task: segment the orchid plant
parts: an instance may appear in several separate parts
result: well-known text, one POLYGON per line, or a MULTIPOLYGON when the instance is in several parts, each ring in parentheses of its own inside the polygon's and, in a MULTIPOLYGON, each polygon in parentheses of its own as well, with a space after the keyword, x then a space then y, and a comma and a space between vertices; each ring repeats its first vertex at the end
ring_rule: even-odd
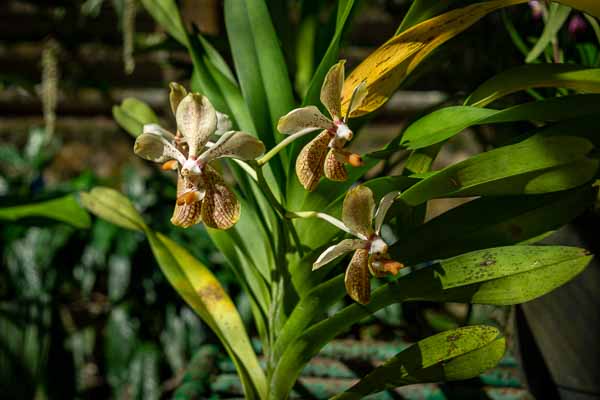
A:
MULTIPOLYGON (((216 333, 236 367, 247 399, 286 399, 305 366, 328 342, 362 319, 391 304, 418 300, 509 305, 534 299, 569 281, 586 267, 592 256, 582 248, 534 245, 537 241, 593 205, 596 195, 592 184, 600 166, 592 151, 597 140, 583 127, 598 126, 599 71, 581 66, 543 63, 516 67, 486 81, 460 105, 441 108, 417 119, 377 152, 359 155, 346 147, 375 110, 382 106, 429 53, 491 12, 527 0, 492 0, 448 11, 452 1, 439 5, 417 0, 394 35, 345 76, 345 63, 337 60, 342 34, 355 14, 355 1, 338 1, 331 40, 309 83, 295 94, 273 18, 265 0, 224 0, 224 15, 235 72, 205 37, 186 31, 174 0, 142 0, 146 8, 173 38, 188 50, 194 65, 190 93, 177 84, 171 84, 170 100, 176 123, 172 132, 158 125, 154 112, 141 102, 130 98, 114 109, 115 119, 135 137, 134 153, 177 173, 175 209, 171 222, 186 229, 202 222, 249 298, 256 332, 262 342, 263 368, 233 302, 210 270, 180 245, 151 228, 125 196, 103 187, 81 195, 86 207, 99 216, 128 229, 144 232, 160 267, 179 294, 216 333), (535 120, 530 130, 517 130, 510 143, 438 170, 430 169, 445 141, 471 125, 535 120), (558 87, 570 90, 500 110, 486 107, 490 102, 514 92, 539 87, 558 87), (427 222, 424 215, 429 200, 447 197, 478 197, 427 222), (373 168, 398 151, 410 151, 401 175, 376 175, 373 168), (343 308, 325 314, 348 293, 351 300, 343 308), (380 279, 376 290, 371 290, 371 275, 380 279), (350 118, 363 116, 359 125, 350 118), (320 132, 308 142, 308 133, 320 132), (295 98, 303 96, 300 109, 295 98)), ((423 339, 376 369, 335 398, 356 399, 392 387, 421 382, 467 379, 495 365, 502 358, 507 343, 498 328, 483 326, 468 326, 423 339)), ((598 18, 599 8, 586 1, 564 0, 559 7, 575 7, 598 18)))

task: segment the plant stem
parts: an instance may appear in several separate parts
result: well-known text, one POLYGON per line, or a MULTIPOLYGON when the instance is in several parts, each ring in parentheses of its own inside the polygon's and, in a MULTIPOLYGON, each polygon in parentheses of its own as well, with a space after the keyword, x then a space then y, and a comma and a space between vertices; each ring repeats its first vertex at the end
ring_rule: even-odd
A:
POLYGON ((309 129, 305 129, 288 136, 256 161, 259 167, 265 164, 272 158, 276 155, 288 145, 297 139, 320 128, 309 129))
POLYGON ((361 234, 351 229, 347 226, 340 220, 325 213, 314 211, 301 211, 299 212, 287 212, 286 217, 289 218, 318 218, 323 220, 333 225, 341 230, 357 237, 366 241, 368 238, 361 234))
POLYGON ((234 158, 233 161, 239 165, 254 181, 258 182, 258 178, 256 170, 255 170, 247 163, 241 160, 237 159, 234 158))
POLYGON ((284 208, 275 197, 269 186, 266 181, 261 167, 255 168, 255 170, 259 186, 263 191, 267 199, 284 220, 284 222, 292 237, 299 253, 300 257, 303 257, 303 251, 300 239, 295 228, 293 224, 287 217, 288 212, 284 208))

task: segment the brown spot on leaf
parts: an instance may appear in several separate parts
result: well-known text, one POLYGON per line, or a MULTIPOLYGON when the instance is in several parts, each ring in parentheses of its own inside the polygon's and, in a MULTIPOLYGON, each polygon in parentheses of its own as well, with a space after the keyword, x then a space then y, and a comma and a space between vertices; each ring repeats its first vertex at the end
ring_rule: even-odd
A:
POLYGON ((205 286, 198 290, 198 294, 205 302, 216 303, 222 300, 224 297, 222 288, 214 285, 205 286))

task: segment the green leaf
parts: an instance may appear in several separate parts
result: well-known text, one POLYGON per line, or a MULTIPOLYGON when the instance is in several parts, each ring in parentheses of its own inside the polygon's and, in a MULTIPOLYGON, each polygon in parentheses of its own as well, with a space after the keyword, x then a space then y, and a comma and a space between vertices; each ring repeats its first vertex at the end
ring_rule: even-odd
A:
POLYGON ((417 383, 460 380, 472 378, 493 367, 500 361, 504 354, 506 344, 498 329, 490 326, 480 325, 473 325, 442 332, 424 339, 404 350, 375 369, 346 391, 332 398, 335 399, 361 399, 367 395, 400 386, 417 383))
POLYGON ((465 106, 453 106, 437 110, 416 121, 407 128, 400 143, 412 150, 426 147, 443 141, 459 133, 470 126, 477 125, 521 121, 556 121, 588 115, 595 114, 600 106, 600 94, 583 94, 548 99, 521 104, 502 110, 465 106))
POLYGON ((444 43, 465 30, 489 13, 508 6, 526 2, 526 0, 492 0, 473 4, 459 9, 455 9, 422 22, 391 38, 368 56, 348 75, 343 87, 342 113, 346 113, 354 87, 366 80, 367 95, 359 107, 352 112, 351 117, 358 117, 371 112, 383 105, 407 77, 431 52, 444 43))
POLYGON ((139 136, 143 130, 143 125, 153 123, 158 123, 159 119, 151 108, 146 103, 134 98, 125 98, 121 104, 113 106, 112 110, 113 116, 117 123, 126 131, 134 137, 139 136))
POLYGON ((304 330, 300 337, 287 347, 275 369, 272 380, 271 393, 286 393, 304 365, 319 352, 324 345, 359 321, 387 305, 405 301, 468 302, 473 303, 506 305, 520 303, 534 299, 564 284, 580 273, 589 263, 593 257, 586 250, 574 247, 556 246, 509 246, 476 251, 452 258, 412 273, 392 283, 385 284, 372 293, 371 301, 368 305, 353 304, 342 309, 332 316, 304 330))
POLYGON ((89 215, 78 203, 73 195, 68 195, 63 197, 31 204, 0 208, 0 219, 12 221, 28 217, 43 217, 53 219, 70 224, 78 228, 88 228, 91 223, 89 215))
POLYGON ((425 261, 451 257, 469 251, 491 247, 508 245, 521 242, 557 228, 569 222, 594 204, 596 196, 596 190, 590 186, 584 186, 572 190, 542 195, 505 197, 483 197, 454 208, 405 234, 390 249, 390 254, 393 258, 410 265, 425 261))
POLYGON ((457 3, 459 0, 449 0, 445 1, 433 0, 414 0, 411 5, 408 11, 405 15, 400 25, 395 33, 396 35, 415 25, 435 16, 449 8, 453 3, 457 3))
POLYGON ((582 66, 570 64, 533 64, 521 66, 504 71, 485 82, 476 89, 465 101, 464 105, 479 107, 483 107, 492 102, 511 93, 538 87, 552 87, 573 89, 585 92, 600 93, 600 69, 589 69, 582 66))
POLYGON ((314 75, 313 76, 306 94, 304 98, 303 105, 315 105, 320 106, 320 90, 325 76, 333 64, 335 64, 338 58, 339 54, 340 41, 355 2, 352 0, 348 0, 339 4, 335 33, 314 75))
POLYGON ((202 35, 198 34, 197 38, 205 52, 207 57, 207 61, 211 64, 225 77, 231 81, 231 83, 237 86, 237 82, 235 77, 229 66, 225 60, 214 46, 206 39, 202 35))
POLYGON ((94 214, 118 226, 128 229, 142 231, 148 229, 139 213, 131 203, 128 198, 117 191, 113 189, 105 187, 95 187, 89 193, 83 192, 80 193, 81 201, 84 207, 94 214))
POLYGON ((177 5, 174 0, 141 0, 145 8, 160 25, 172 36, 180 43, 185 46, 187 45, 186 31, 180 17, 177 5))
POLYGON ((241 318, 229 296, 209 269, 202 264, 183 248, 167 237, 159 233, 155 234, 149 229, 146 233, 156 259, 163 272, 171 284, 184 299, 213 331, 217 334, 238 367, 242 381, 246 381, 245 386, 246 395, 252 397, 252 390, 248 385, 253 384, 260 397, 266 395, 266 381, 250 342, 241 318), (251 379, 245 380, 244 374, 251 379))
MULTIPOLYGON (((224 4, 226 26, 236 72, 238 76, 244 101, 254 127, 251 132, 264 142, 267 148, 273 147, 280 137, 275 128, 278 118, 292 108, 294 103, 291 91, 291 87, 285 66, 280 49, 267 49, 263 47, 270 43, 274 46, 279 44, 268 40, 264 43, 259 41, 259 37, 266 41, 265 36, 276 35, 271 25, 271 33, 267 27, 256 28, 250 18, 249 5, 244 1, 227 0, 224 4), (284 79, 288 80, 279 93, 279 89, 273 87, 272 79, 278 82, 284 79), (261 57, 275 56, 271 62, 263 60, 261 65, 261 57), (277 68, 283 68, 283 71, 275 72, 277 68), (289 85, 289 94, 284 93, 289 85), (279 56, 274 55, 279 50, 279 56)), ((270 161, 265 176, 272 188, 277 187, 279 192, 283 192, 285 179, 284 166, 286 161, 282 161, 286 152, 282 152, 279 156, 270 161)))
POLYGON ((526 62, 530 63, 537 59, 544 51, 544 50, 556 36, 556 35, 566 21, 571 11, 571 8, 566 6, 555 3, 550 4, 548 20, 547 20, 542 34, 535 45, 526 57, 526 62))
POLYGON ((280 136, 275 128, 280 117, 293 108, 294 104, 293 94, 290 80, 282 51, 267 8, 263 0, 247 0, 243 2, 228 0, 225 4, 226 24, 229 38, 233 51, 234 61, 244 96, 254 117, 264 119, 256 126, 260 133, 267 127, 272 136, 270 140, 264 140, 266 144, 276 142, 280 136), (265 115, 265 104, 269 113, 265 115))
POLYGON ((439 171, 406 190, 400 197, 407 205, 416 206, 432 198, 486 195, 503 195, 538 194, 569 189, 580 185, 593 178, 598 168, 598 160, 586 157, 594 146, 585 138, 562 136, 545 137, 541 135, 535 135, 517 144, 502 147, 475 156, 439 171))
POLYGON ((247 397, 254 398, 256 394, 263 399, 266 394, 266 380, 252 347, 241 318, 232 301, 217 279, 208 268, 191 255, 188 251, 169 238, 148 228, 140 215, 126 197, 113 189, 96 187, 89 193, 81 193, 84 205, 94 213, 110 222, 128 229, 144 231, 158 264, 170 283, 178 293, 215 333, 224 345, 238 369, 247 397))
POLYGON ((560 3, 567 6, 583 11, 588 14, 592 15, 597 18, 600 18, 600 3, 595 0, 556 0, 556 2, 560 3))

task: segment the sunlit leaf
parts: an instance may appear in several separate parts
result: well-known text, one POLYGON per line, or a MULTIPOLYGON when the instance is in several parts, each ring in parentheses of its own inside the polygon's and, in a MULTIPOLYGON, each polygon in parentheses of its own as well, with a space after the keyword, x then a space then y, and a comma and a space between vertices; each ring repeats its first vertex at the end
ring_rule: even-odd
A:
POLYGON ((502 147, 474 156, 466 160, 450 166, 424 179, 401 194, 400 198, 408 204, 414 206, 433 198, 460 196, 538 194, 569 189, 589 181, 595 174, 598 168, 598 161, 587 156, 594 146, 586 139, 578 137, 560 136, 547 137, 536 135, 517 144, 502 147))
POLYGON ((254 390, 261 395, 266 392, 266 381, 253 350, 240 316, 233 302, 219 282, 209 269, 192 256, 189 252, 167 237, 148 228, 139 214, 125 196, 112 189, 97 187, 89 193, 82 193, 82 201, 89 210, 108 221, 125 228, 144 231, 146 235, 158 264, 170 283, 178 293, 215 333, 221 340, 237 366, 247 394, 251 399, 255 394, 254 390))
MULTIPOLYGON (((247 374, 258 393, 264 393, 266 389, 266 382, 240 316, 234 304, 226 292, 212 273, 188 252, 166 236, 148 231, 147 236, 155 256, 163 272, 171 284, 185 300, 200 316, 219 337, 237 365, 241 374, 247 374)), ((246 380, 242 377, 242 381, 246 380)))
POLYGON ((376 368, 349 389, 332 399, 361 399, 367 395, 395 387, 417 383, 459 380, 472 378, 493 367, 500 361, 504 354, 506 344, 498 329, 490 326, 480 325, 473 325, 446 331, 429 337, 420 341, 406 349, 376 368))
POLYGON ((600 106, 600 94, 582 94, 576 95, 550 98, 517 105, 501 110, 468 106, 453 106, 440 109, 428 114, 411 124, 405 131, 400 144, 414 150, 430 146, 448 139, 469 127, 476 125, 524 121, 557 121, 595 114, 600 106))
POLYGON ((95 187, 89 192, 83 192, 79 194, 84 207, 94 214, 114 224, 127 229, 142 231, 147 228, 139 213, 127 198, 116 190, 105 187, 95 187))
POLYGON ((526 2, 526 0, 493 0, 475 4, 462 8, 453 10, 420 23, 392 38, 377 49, 358 65, 347 78, 344 84, 342 110, 344 115, 347 109, 352 92, 359 83, 366 79, 368 92, 367 96, 359 108, 351 115, 356 117, 373 111, 385 103, 396 89, 423 59, 439 46, 471 26, 481 18, 489 13, 504 7, 526 2))
MULTIPOLYGON (((366 305, 353 304, 344 308, 328 318, 315 324, 306 330, 294 341, 287 345, 273 375, 273 381, 278 383, 270 387, 273 393, 287 393, 303 365, 316 355, 325 344, 338 335, 349 329, 352 325, 387 305, 400 302, 417 300, 443 302, 463 302, 505 305, 521 303, 538 297, 560 286, 575 277, 588 265, 592 258, 588 251, 580 248, 560 246, 507 246, 476 251, 445 260, 415 272, 392 283, 385 284, 372 293, 371 302, 366 305)), ((317 288, 323 291, 321 300, 330 298, 329 292, 339 284, 340 277, 330 281, 330 285, 317 288)), ((320 295, 313 293, 317 299, 320 295)))
POLYGON ((596 190, 587 185, 573 190, 541 195, 505 197, 483 197, 454 208, 405 234, 389 250, 393 258, 410 265, 420 262, 450 257, 469 251, 495 246, 503 246, 521 242, 557 228, 569 222, 585 210, 593 205, 596 197, 596 190))
POLYGON ((600 69, 591 69, 571 64, 533 64, 521 66, 504 71, 485 82, 476 89, 465 101, 464 105, 482 107, 506 95, 531 88, 542 87, 548 87, 567 88, 590 93, 600 93, 600 69))
POLYGON ((88 214, 78 203, 73 195, 68 195, 63 197, 31 204, 0 208, 0 219, 14 221, 22 218, 31 217, 41 217, 54 219, 63 222, 67 223, 79 228, 88 228, 91 222, 88 214))
MULTIPOLYGON (((509 6, 524 3, 528 0, 491 0, 456 9, 422 22, 400 33, 389 40, 373 52, 355 68, 346 80, 344 87, 342 109, 344 114, 347 109, 351 93, 358 84, 364 80, 367 82, 368 94, 364 102, 351 116, 356 117, 374 111, 386 102, 392 94, 410 73, 434 50, 439 46, 468 28, 480 19, 491 12, 509 6)), ((600 15, 600 7, 595 0, 560 0, 559 2, 584 11, 597 17, 600 15)))

